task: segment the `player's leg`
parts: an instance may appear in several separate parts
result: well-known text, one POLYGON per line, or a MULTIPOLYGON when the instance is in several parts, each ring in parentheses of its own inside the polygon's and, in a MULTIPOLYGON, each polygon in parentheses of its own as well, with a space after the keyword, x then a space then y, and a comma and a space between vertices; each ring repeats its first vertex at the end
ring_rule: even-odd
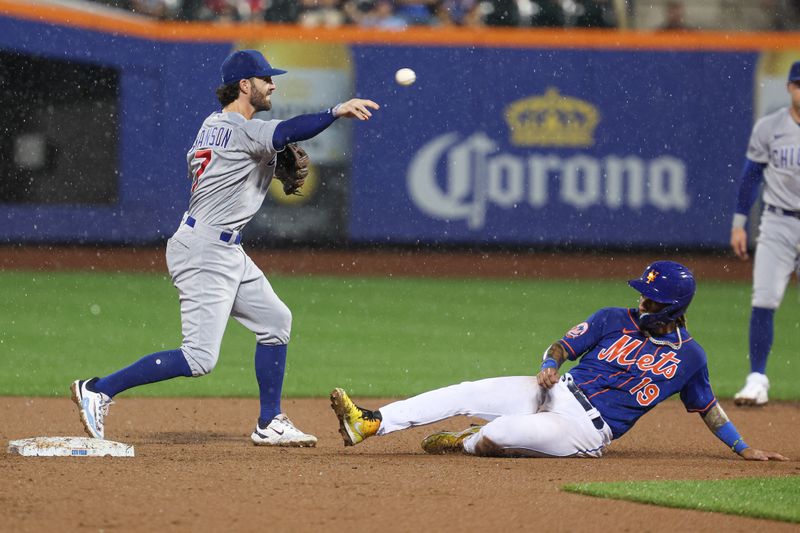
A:
POLYGON ((610 440, 594 427, 584 412, 579 418, 551 412, 541 412, 530 415, 514 415, 501 417, 487 424, 465 439, 462 445, 464 452, 472 455, 506 457, 601 457, 610 440))
POLYGON ((766 375, 766 367, 773 340, 774 330, 773 317, 783 298, 791 274, 795 267, 797 255, 798 234, 800 223, 795 219, 781 215, 765 212, 763 216, 754 261, 752 307, 749 332, 749 345, 750 373, 747 378, 745 386, 734 396, 736 405, 764 405, 768 400, 769 381, 766 375))
POLYGON ((373 435, 383 435, 400 430, 431 423, 458 415, 470 416, 490 420, 509 414, 529 414, 537 412, 543 394, 534 377, 530 376, 492 378, 471 382, 466 382, 423 393, 408 399, 392 403, 373 411, 355 405, 343 389, 335 389, 331 395, 332 407, 340 423, 340 431, 346 445, 354 445, 373 435))
POLYGON ((378 434, 383 435, 400 430, 428 424, 448 418, 461 415, 479 418, 490 421, 502 416, 514 414, 532 414, 538 411, 543 392, 540 388, 534 376, 511 376, 485 379, 471 382, 464 382, 420 394, 405 400, 394 402, 380 408, 382 422, 378 434))
POLYGON ((105 377, 74 381, 72 385, 72 395, 80 410, 81 418, 88 433, 97 438, 104 438, 104 419, 112 398, 121 392, 134 387, 182 376, 199 376, 209 373, 216 364, 222 337, 234 296, 234 288, 239 282, 228 273, 242 271, 235 264, 242 259, 222 248, 210 249, 205 242, 190 235, 180 234, 180 241, 174 237, 169 241, 167 249, 167 262, 173 282, 178 290, 180 298, 183 336, 184 340, 181 348, 153 353, 145 356, 134 363, 105 377))
POLYGON ((475 455, 506 457, 600 457, 613 438, 610 430, 606 424, 600 429, 596 428, 589 415, 563 383, 559 382, 550 390, 538 413, 506 415, 495 419, 483 426, 458 433, 441 432, 430 436, 423 440, 422 447, 427 453, 439 453, 462 452, 475 455))
POLYGON ((290 338, 292 318, 290 310, 279 298, 261 270, 249 258, 245 258, 245 273, 236 295, 231 313, 232 316, 256 335, 256 344, 254 360, 256 378, 259 387, 260 409, 258 424, 251 436, 252 441, 258 445, 297 446, 315 446, 317 439, 312 435, 306 434, 295 427, 281 409, 281 398, 287 353, 287 344, 290 338))

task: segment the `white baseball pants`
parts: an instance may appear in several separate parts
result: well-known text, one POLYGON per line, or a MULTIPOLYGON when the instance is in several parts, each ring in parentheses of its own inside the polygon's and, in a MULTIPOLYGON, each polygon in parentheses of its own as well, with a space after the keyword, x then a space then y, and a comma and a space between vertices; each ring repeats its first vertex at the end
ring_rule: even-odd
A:
POLYGON ((181 347, 194 376, 208 374, 216 365, 223 335, 230 315, 255 334, 257 342, 266 345, 279 345, 289 343, 292 318, 291 312, 276 294, 263 273, 232 238, 229 243, 220 239, 221 230, 198 222, 192 228, 184 223, 168 241, 166 253, 167 264, 173 283, 179 291, 183 340, 181 347))
POLYGON ((423 425, 459 415, 481 418, 489 422, 479 431, 464 440, 465 452, 476 455, 544 457, 600 457, 613 438, 607 423, 599 431, 590 419, 597 414, 596 408, 586 411, 568 388, 564 378, 548 391, 540 388, 534 375, 491 378, 473 382, 465 382, 424 393, 406 400, 395 402, 381 408, 382 422, 378 434, 383 435, 400 430, 423 425))
POLYGON ((797 269, 800 258, 800 219, 770 212, 765 210, 762 215, 755 254, 753 272, 754 283, 752 297, 752 306, 769 309, 777 309, 782 301, 792 272, 797 269))

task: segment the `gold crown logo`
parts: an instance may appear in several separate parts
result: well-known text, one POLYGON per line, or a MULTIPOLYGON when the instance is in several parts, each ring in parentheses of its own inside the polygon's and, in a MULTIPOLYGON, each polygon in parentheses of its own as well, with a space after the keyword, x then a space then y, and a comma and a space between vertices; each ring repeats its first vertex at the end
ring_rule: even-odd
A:
POLYGON ((511 131, 512 144, 518 146, 559 146, 586 147, 594 144, 593 132, 599 121, 600 114, 595 106, 583 100, 560 95, 557 88, 549 87, 543 96, 535 96, 515 101, 505 109, 505 119, 511 131))

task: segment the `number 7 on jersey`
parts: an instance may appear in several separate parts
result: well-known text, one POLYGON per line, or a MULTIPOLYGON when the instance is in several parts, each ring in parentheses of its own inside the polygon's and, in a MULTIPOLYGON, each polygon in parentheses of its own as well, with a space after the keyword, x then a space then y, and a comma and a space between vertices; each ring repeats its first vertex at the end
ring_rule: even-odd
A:
POLYGON ((196 151, 192 160, 191 165, 193 172, 193 177, 191 189, 191 192, 194 192, 198 185, 200 177, 201 177, 211 160, 212 154, 212 149, 205 149, 196 151))

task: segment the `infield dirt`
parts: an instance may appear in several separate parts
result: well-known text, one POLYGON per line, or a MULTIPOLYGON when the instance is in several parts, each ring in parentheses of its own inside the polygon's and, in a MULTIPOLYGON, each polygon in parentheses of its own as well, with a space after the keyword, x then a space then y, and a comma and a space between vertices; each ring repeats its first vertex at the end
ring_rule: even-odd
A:
MULTIPOLYGON (((697 415, 685 413, 679 402, 671 400, 659 406, 612 446, 603 459, 504 459, 425 455, 418 444, 427 433, 442 429, 463 429, 471 420, 461 418, 372 439, 349 449, 343 447, 328 399, 284 400, 284 408, 298 426, 320 437, 314 449, 283 449, 255 447, 248 440, 258 408, 257 399, 149 399, 120 397, 107 420, 107 438, 136 445, 136 458, 28 458, 0 453, 0 531, 34 531, 400 531, 798 531, 797 524, 604 500, 562 492, 559 488, 568 482, 665 479, 690 479, 798 475, 800 404, 784 403, 747 411, 723 404, 751 445, 783 452, 792 462, 747 463, 728 451, 707 429, 697 415)), ((82 436, 77 410, 69 398, 0 397, 0 438, 5 449, 8 440, 38 436, 82 436)), ((384 400, 354 398, 368 407, 381 406, 384 400)))
MULTIPOLYGON (((562 492, 559 487, 571 482, 666 479, 700 479, 800 475, 800 403, 775 403, 761 409, 742 410, 722 402, 750 445, 780 452, 794 460, 783 463, 751 463, 735 457, 710 433, 697 415, 687 415, 678 401, 670 400, 659 406, 612 446, 603 459, 496 459, 461 456, 430 456, 423 453, 418 442, 431 431, 463 428, 471 420, 457 419, 369 440, 353 448, 344 448, 327 399, 284 399, 284 408, 298 426, 320 438, 317 449, 255 448, 249 439, 258 409, 258 399, 132 399, 122 395, 107 420, 107 438, 136 445, 136 458, 25 458, 5 453, 7 441, 35 436, 83 436, 76 409, 69 398, 0 397, 0 531, 357 531, 654 531, 799 531, 796 524, 598 499, 562 492)), ((562 254, 371 252, 304 251, 287 252, 249 252, 266 273, 341 275, 594 278, 626 279, 638 275, 642 265, 660 257, 562 254)), ((126 249, 0 247, 0 269, 131 271, 165 272, 162 248, 126 249)), ((673 258, 690 266, 700 279, 749 280, 751 264, 729 258, 699 257, 673 258)), ((386 401, 364 399, 365 407, 378 407, 386 401)))

